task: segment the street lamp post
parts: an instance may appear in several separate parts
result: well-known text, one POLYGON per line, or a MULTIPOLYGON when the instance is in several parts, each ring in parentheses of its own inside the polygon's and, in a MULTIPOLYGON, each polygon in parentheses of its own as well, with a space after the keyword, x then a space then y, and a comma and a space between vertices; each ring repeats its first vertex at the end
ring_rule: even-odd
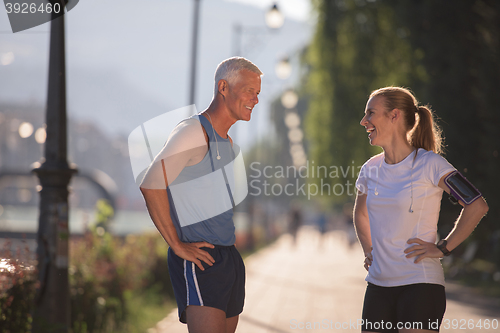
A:
POLYGON ((282 13, 279 10, 276 3, 274 3, 270 10, 267 11, 265 18, 266 24, 269 28, 273 29, 277 29, 281 27, 284 23, 284 17, 282 13))
POLYGON ((199 17, 200 7, 200 0, 194 0, 193 26, 192 37, 191 60, 191 67, 190 86, 189 105, 195 104, 196 83, 197 59, 198 30, 199 17))
MULTIPOLYGON (((64 15, 51 20, 48 93, 46 117, 46 137, 43 163, 32 171, 38 176, 42 188, 40 194, 40 208, 37 251, 39 284, 35 301, 35 309, 33 319, 33 332, 68 332, 70 325, 70 306, 68 272, 69 253, 68 248, 69 233, 68 222, 68 184, 76 169, 70 167, 67 160, 66 101, 65 70, 65 56, 64 15)), ((65 2, 61 1, 62 9, 65 2)))
POLYGON ((242 43, 242 37, 244 33, 247 33, 255 35, 266 35, 281 28, 284 23, 284 16, 279 10, 276 3, 265 13, 265 20, 266 26, 243 26, 239 23, 235 23, 233 26, 233 36, 232 40, 233 46, 232 52, 234 56, 241 56, 245 53, 244 46, 242 43))

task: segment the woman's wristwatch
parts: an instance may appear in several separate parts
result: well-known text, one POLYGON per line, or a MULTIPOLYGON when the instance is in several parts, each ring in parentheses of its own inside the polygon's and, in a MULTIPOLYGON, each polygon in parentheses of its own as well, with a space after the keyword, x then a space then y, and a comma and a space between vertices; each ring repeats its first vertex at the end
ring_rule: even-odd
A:
POLYGON ((447 240, 443 239, 441 239, 436 245, 439 250, 445 255, 443 256, 448 256, 452 253, 446 248, 447 242, 447 240))

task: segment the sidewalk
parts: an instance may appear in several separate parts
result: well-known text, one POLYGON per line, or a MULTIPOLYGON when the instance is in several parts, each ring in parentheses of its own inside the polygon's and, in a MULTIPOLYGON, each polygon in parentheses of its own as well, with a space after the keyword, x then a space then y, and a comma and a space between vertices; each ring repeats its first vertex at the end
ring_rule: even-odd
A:
MULTIPOLYGON (((364 280, 366 273, 363 267, 363 255, 357 243, 350 249, 345 233, 338 231, 328 233, 322 237, 313 228, 305 227, 300 230, 296 247, 290 235, 283 235, 273 244, 248 257, 245 262, 247 271, 246 302, 236 333, 278 333, 304 331, 311 332, 335 331, 340 332, 360 332, 357 322, 361 317, 362 305, 366 284, 364 280)), ((447 287, 448 298, 447 310, 441 331, 446 333, 497 332, 500 327, 500 301, 479 296, 470 289, 450 283, 447 287), (481 324, 488 318, 492 324, 493 318, 497 318, 498 329, 467 328, 470 320, 476 325, 481 318, 481 324)), ((176 309, 152 329, 149 333, 168 333, 187 332, 186 325, 179 324, 176 309)))

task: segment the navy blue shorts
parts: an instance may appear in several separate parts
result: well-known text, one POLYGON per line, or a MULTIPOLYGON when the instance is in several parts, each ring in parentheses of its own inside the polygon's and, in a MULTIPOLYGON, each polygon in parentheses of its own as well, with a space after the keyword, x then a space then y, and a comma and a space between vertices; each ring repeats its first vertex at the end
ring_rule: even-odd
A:
POLYGON ((446 298, 444 286, 436 284, 421 283, 391 287, 383 287, 368 283, 365 296, 362 316, 363 322, 363 326, 362 331, 377 332, 392 332, 397 333, 399 329, 420 329, 438 331, 444 315, 446 307, 446 298))
POLYGON ((223 246, 215 245, 215 249, 207 248, 200 248, 209 253, 215 261, 212 267, 203 262, 202 263, 205 270, 201 271, 195 264, 179 257, 169 248, 168 255, 168 266, 171 280, 178 308, 179 319, 182 323, 186 323, 186 307, 190 305, 206 306, 220 309, 226 313, 226 318, 237 316, 242 312, 244 303, 245 293, 245 269, 243 261, 237 249, 233 246, 223 246))

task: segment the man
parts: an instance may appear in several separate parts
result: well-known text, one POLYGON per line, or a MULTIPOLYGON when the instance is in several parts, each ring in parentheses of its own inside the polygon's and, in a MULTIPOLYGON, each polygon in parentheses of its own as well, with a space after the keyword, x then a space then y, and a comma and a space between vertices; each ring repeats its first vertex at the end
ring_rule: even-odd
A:
POLYGON ((234 247, 235 238, 232 208, 236 202, 233 170, 228 166, 234 166, 237 153, 228 134, 230 127, 238 120, 249 121, 260 92, 262 72, 246 58, 234 57, 221 62, 216 70, 214 97, 209 107, 204 111, 179 123, 172 132, 163 149, 156 157, 145 176, 141 188, 149 213, 158 230, 169 245, 169 270, 178 306, 180 322, 187 323, 189 332, 218 333, 224 332, 235 333, 239 315, 243 310, 245 274, 243 262, 238 252, 234 247))

